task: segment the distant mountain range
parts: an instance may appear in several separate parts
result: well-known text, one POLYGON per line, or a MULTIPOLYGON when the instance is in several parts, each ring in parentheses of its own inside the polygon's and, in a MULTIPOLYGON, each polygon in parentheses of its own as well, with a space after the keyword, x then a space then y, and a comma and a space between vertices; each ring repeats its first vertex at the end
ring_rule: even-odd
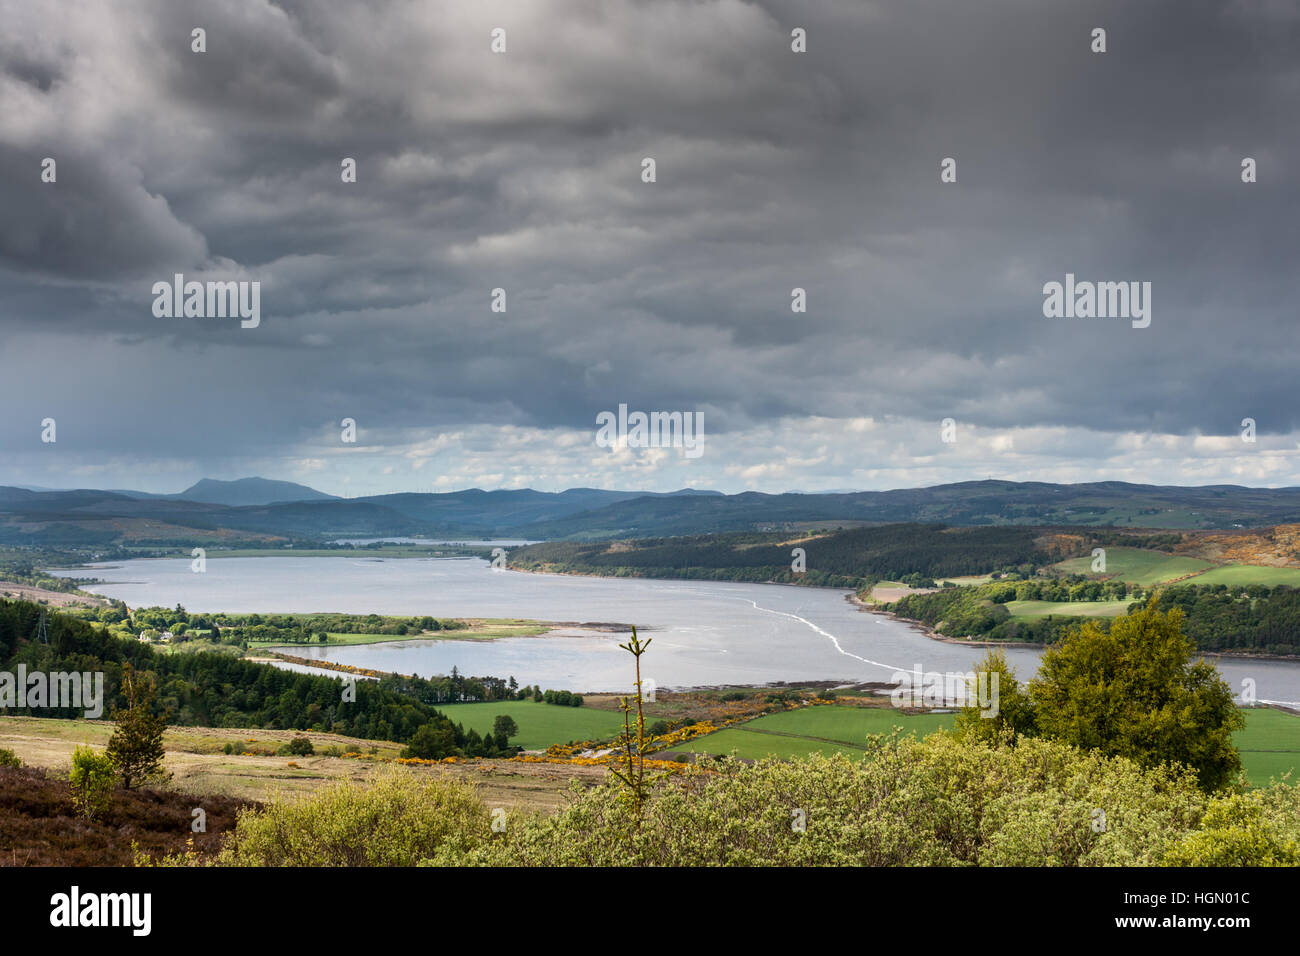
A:
MULTIPOLYGON (((271 480, 258 477, 251 477, 234 480, 202 479, 183 491, 175 494, 162 494, 122 489, 113 489, 108 492, 133 499, 182 500, 236 506, 257 505, 310 500, 341 500, 336 497, 294 482, 271 480)), ((38 492, 66 492, 70 490, 21 485, 12 487, 22 490, 38 492)))
POLYGON ((175 497, 185 500, 235 506, 264 505, 282 502, 340 500, 334 496, 323 493, 304 485, 291 482, 252 477, 229 481, 202 479, 175 497))
POLYGON ((1032 525, 1175 529, 1230 529, 1300 522, 1300 488, 1256 489, 1229 485, 1192 487, 1138 485, 1120 482, 1066 484, 977 481, 906 490, 817 494, 722 493, 687 489, 667 494, 580 488, 557 493, 530 490, 468 490, 446 493, 401 493, 341 499, 295 483, 250 478, 237 481, 204 480, 176 495, 91 490, 40 491, 0 486, 0 544, 66 545, 189 541, 199 537, 229 539, 324 539, 338 537, 425 536, 451 538, 517 537, 540 540, 662 536, 729 531, 815 528, 919 521, 959 525, 1032 525))

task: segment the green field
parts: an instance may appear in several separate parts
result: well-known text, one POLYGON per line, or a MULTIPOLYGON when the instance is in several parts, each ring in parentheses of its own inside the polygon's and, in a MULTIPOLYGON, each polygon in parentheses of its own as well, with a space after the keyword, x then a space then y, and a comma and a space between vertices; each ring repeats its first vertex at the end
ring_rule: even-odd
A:
POLYGON ((1186 583, 1200 585, 1246 585, 1257 584, 1271 587, 1278 585, 1300 586, 1300 568, 1276 567, 1245 565, 1223 565, 1189 579, 1186 583))
MULTIPOLYGON (((678 751, 725 754, 735 751, 740 758, 753 759, 770 756, 786 758, 804 756, 811 752, 826 754, 838 752, 861 753, 865 736, 890 732, 894 726, 901 726, 905 731, 922 735, 953 726, 953 714, 907 716, 889 708, 866 708, 836 705, 820 706, 768 715, 674 748, 678 751)), ((1258 786, 1291 770, 1300 778, 1300 717, 1270 708, 1246 709, 1247 726, 1234 736, 1250 784, 1258 786)))
POLYGON ((541 750, 551 745, 586 740, 607 739, 622 731, 622 717, 618 712, 593 709, 589 707, 570 707, 527 701, 490 702, 438 705, 438 709, 454 722, 462 724, 466 730, 473 729, 482 734, 491 733, 496 715, 510 715, 519 727, 519 734, 510 741, 529 750, 541 750))
POLYGON ((1213 563, 1194 558, 1176 556, 1142 549, 1121 547, 1106 548, 1106 572, 1094 574, 1091 570, 1093 558, 1089 557, 1071 558, 1053 566, 1067 574, 1082 574, 1096 579, 1115 578, 1143 586, 1149 586, 1213 568, 1213 563))
POLYGON ((1273 567, 1242 564, 1217 565, 1201 559, 1171 555, 1135 548, 1113 547, 1106 549, 1106 572, 1094 574, 1091 570, 1092 557, 1079 557, 1057 563, 1054 567, 1066 574, 1081 574, 1095 579, 1116 578, 1137 585, 1150 586, 1185 578, 1181 583, 1200 585, 1243 585, 1258 584, 1268 586, 1283 585, 1300 586, 1300 568, 1273 567))
POLYGON ((1288 771, 1294 771, 1291 783, 1296 783, 1300 775, 1300 717, 1271 708, 1254 708, 1245 711, 1248 726, 1233 736, 1251 784, 1257 786, 1266 785, 1271 777, 1280 777, 1288 771))
POLYGON ((1053 615, 1079 617, 1114 617, 1125 613, 1132 601, 1128 599, 1114 601, 1087 601, 1065 602, 1033 601, 1007 601, 1006 606, 1013 617, 1032 618, 1039 618, 1053 615))
POLYGON ((811 707, 767 715, 673 748, 674 751, 726 754, 734 749, 741 758, 756 759, 770 755, 781 757, 805 756, 809 753, 861 752, 867 734, 888 734, 897 726, 908 732, 923 735, 952 726, 955 714, 943 714, 908 716, 890 707, 869 708, 845 705, 811 707))

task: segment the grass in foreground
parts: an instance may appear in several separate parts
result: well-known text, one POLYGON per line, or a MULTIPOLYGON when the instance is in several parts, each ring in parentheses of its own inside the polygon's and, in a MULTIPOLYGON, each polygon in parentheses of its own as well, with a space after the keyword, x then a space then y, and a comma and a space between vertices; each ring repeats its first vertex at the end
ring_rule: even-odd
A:
MULTIPOLYGON (((227 742, 241 741, 252 745, 248 749, 258 752, 275 747, 297 736, 304 736, 311 740, 315 748, 337 747, 345 751, 356 750, 368 752, 374 746, 379 756, 396 757, 404 745, 388 741, 371 740, 309 730, 274 730, 250 728, 223 728, 169 725, 164 732, 163 743, 167 753, 220 754, 227 742)), ((0 746, 23 749, 14 742, 43 741, 59 749, 66 744, 69 753, 72 745, 87 744, 103 748, 116 727, 112 721, 18 716, 1 716, 0 721, 0 746)), ((50 765, 49 761, 35 761, 43 765, 50 765)))
MULTIPOLYGON (((299 799, 339 781, 365 781, 393 765, 372 760, 323 756, 329 747, 368 753, 373 745, 380 760, 399 757, 403 744, 387 741, 371 741, 309 731, 183 727, 169 727, 164 737, 166 769, 173 774, 173 787, 188 793, 225 796, 256 801, 299 799), (312 740, 316 756, 287 757, 266 755, 300 734, 312 740), (257 756, 222 753, 226 742, 245 743, 257 756)), ((592 786, 604 776, 604 768, 489 760, 451 765, 400 768, 414 775, 472 780, 490 806, 551 813, 563 804, 570 781, 592 786)), ((67 773, 73 748, 85 742, 102 751, 113 729, 111 722, 22 717, 0 717, 0 748, 12 749, 26 765, 46 768, 56 775, 67 773)))

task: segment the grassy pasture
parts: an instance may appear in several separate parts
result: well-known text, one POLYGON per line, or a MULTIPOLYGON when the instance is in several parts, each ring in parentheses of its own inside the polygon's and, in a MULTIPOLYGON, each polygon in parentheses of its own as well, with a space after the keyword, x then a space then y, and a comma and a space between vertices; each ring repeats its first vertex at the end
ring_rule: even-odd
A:
POLYGON ((1270 708, 1252 708, 1245 711, 1247 726, 1235 735, 1235 741, 1251 784, 1257 786, 1267 785, 1271 777, 1280 777, 1288 771, 1293 771, 1292 783, 1300 776, 1300 716, 1270 708))
MULTIPOLYGON (((805 756, 809 753, 861 753, 863 741, 868 734, 889 733, 894 726, 901 726, 905 732, 923 735, 953 726, 953 714, 905 715, 891 708, 866 708, 838 705, 815 707, 769 715, 721 731, 679 747, 674 750, 727 755, 734 749, 740 758, 757 759, 770 755, 785 758, 805 756)), ((1250 785, 1267 785, 1270 779, 1291 771, 1300 777, 1300 716, 1269 708, 1245 709, 1246 727, 1234 736, 1250 785)))
POLYGON ((1069 559, 1055 564, 1056 568, 1067 574, 1082 574, 1092 578, 1115 578, 1143 586, 1150 586, 1213 568, 1214 564, 1200 559, 1172 555, 1142 549, 1121 547, 1106 548, 1106 572, 1094 574, 1091 569, 1093 559, 1089 556, 1069 559))
POLYGON ((897 726, 908 732, 923 736, 936 730, 951 727, 955 718, 953 714, 906 715, 890 707, 863 707, 843 705, 813 707, 767 715, 673 748, 674 751, 726 754, 734 749, 741 758, 756 759, 770 755, 781 757, 805 756, 809 753, 861 752, 867 734, 888 734, 897 726))
POLYGON ((1300 586, 1300 568, 1259 566, 1251 565, 1223 565, 1189 579, 1187 583, 1201 585, 1243 585, 1258 584, 1268 586, 1285 585, 1300 586))
POLYGON ((527 701, 501 701, 438 705, 438 709, 454 722, 462 724, 466 730, 473 729, 482 734, 491 733, 496 715, 507 715, 516 720, 520 733, 510 741, 529 750, 539 750, 558 743, 609 738, 622 730, 622 716, 616 712, 583 707, 571 707, 527 701))
MULTIPOLYGON (((256 800, 292 799, 341 780, 366 781, 391 763, 323 756, 318 752, 329 745, 366 752, 374 745, 380 758, 398 757, 403 746, 397 742, 361 740, 311 731, 181 727, 169 727, 164 736, 166 768, 175 775, 172 787, 185 793, 226 795, 256 800), (258 753, 277 747, 298 735, 310 737, 318 751, 316 756, 298 757, 225 755, 221 750, 226 742, 241 741, 258 753)), ((486 804, 550 813, 566 803, 570 780, 592 785, 605 777, 605 768, 550 764, 532 764, 501 760, 481 760, 459 764, 404 768, 409 774, 424 776, 448 776, 476 783, 486 804)), ((67 772, 74 747, 87 742, 102 751, 114 727, 110 722, 0 716, 0 747, 13 749, 26 765, 50 768, 57 774, 67 772)))
POLYGON ((1090 602, 1086 601, 1068 602, 1032 601, 1007 601, 1006 606, 1013 617, 1032 618, 1039 618, 1053 615, 1077 617, 1114 617, 1125 613, 1131 601, 1126 599, 1117 601, 1102 601, 1090 602))

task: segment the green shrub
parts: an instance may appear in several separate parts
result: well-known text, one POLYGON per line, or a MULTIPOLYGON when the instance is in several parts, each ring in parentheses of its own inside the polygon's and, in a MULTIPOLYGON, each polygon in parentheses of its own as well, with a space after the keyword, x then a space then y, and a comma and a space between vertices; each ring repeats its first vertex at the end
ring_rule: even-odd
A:
POLYGON ((1300 866, 1300 787, 1275 785, 1269 788, 1217 798, 1211 803, 1197 831, 1188 834, 1166 854, 1163 863, 1173 866, 1300 866))
POLYGON ((0 767, 21 767, 21 761, 12 750, 6 749, 0 749, 0 767))
POLYGON ((310 739, 304 736, 296 736, 287 743, 281 746, 277 751, 278 755, 287 756, 306 756, 315 755, 314 747, 310 739))
POLYGON ((116 779, 116 773, 112 760, 105 754, 98 753, 88 746, 79 746, 74 750, 69 780, 72 788, 74 804, 82 815, 90 819, 102 814, 109 806, 116 779))
POLYGON ((840 866, 1067 865, 1152 865, 1201 818, 1206 799, 1189 772, 1146 770, 1123 758, 1109 758, 1043 740, 1024 740, 1016 747, 994 747, 937 733, 920 742, 909 738, 874 738, 867 758, 815 755, 797 761, 766 760, 747 765, 734 759, 688 767, 677 784, 662 787, 646 806, 640 829, 630 830, 616 789, 607 785, 577 796, 573 805, 550 818, 519 821, 499 840, 475 850, 476 861, 510 865, 836 865, 840 866))
POLYGON ((491 817, 470 785, 457 781, 432 779, 393 767, 370 784, 338 783, 299 801, 274 803, 259 811, 243 811, 219 862, 239 866, 411 866, 428 859, 455 861, 491 836, 491 817))
POLYGON ((164 753, 163 738, 166 722, 151 710, 156 696, 156 685, 153 678, 142 679, 127 662, 123 666, 122 679, 123 690, 128 702, 128 708, 114 712, 115 728, 108 742, 107 753, 125 788, 129 790, 147 781, 166 781, 170 776, 163 767, 164 753))
POLYGON ((218 862, 227 865, 767 866, 816 865, 859 866, 1018 866, 1295 865, 1300 863, 1300 787, 1284 783, 1242 794, 1207 796, 1190 768, 1152 767, 1045 739, 1023 738, 1014 746, 938 732, 922 740, 900 735, 870 738, 865 757, 837 755, 754 762, 701 759, 654 786, 634 827, 625 791, 612 780, 590 790, 574 782, 571 804, 552 816, 512 817, 505 831, 492 833, 490 813, 467 784, 392 767, 371 786, 344 782, 299 801, 278 803, 242 815, 218 862))
POLYGON ((1131 759, 1147 767, 1176 762, 1196 769, 1201 787, 1208 792, 1232 789, 1242 769, 1232 734, 1244 726, 1244 719, 1233 699, 1233 692, 1214 666, 1197 657, 1193 643, 1182 631, 1183 614, 1177 607, 1165 613, 1150 605, 1115 619, 1107 629, 1090 620, 1044 653, 1038 673, 1027 685, 1038 732, 1061 742, 1131 759))
POLYGON ((454 730, 448 721, 436 722, 431 721, 419 727, 401 753, 403 759, 438 759, 458 754, 454 730))

